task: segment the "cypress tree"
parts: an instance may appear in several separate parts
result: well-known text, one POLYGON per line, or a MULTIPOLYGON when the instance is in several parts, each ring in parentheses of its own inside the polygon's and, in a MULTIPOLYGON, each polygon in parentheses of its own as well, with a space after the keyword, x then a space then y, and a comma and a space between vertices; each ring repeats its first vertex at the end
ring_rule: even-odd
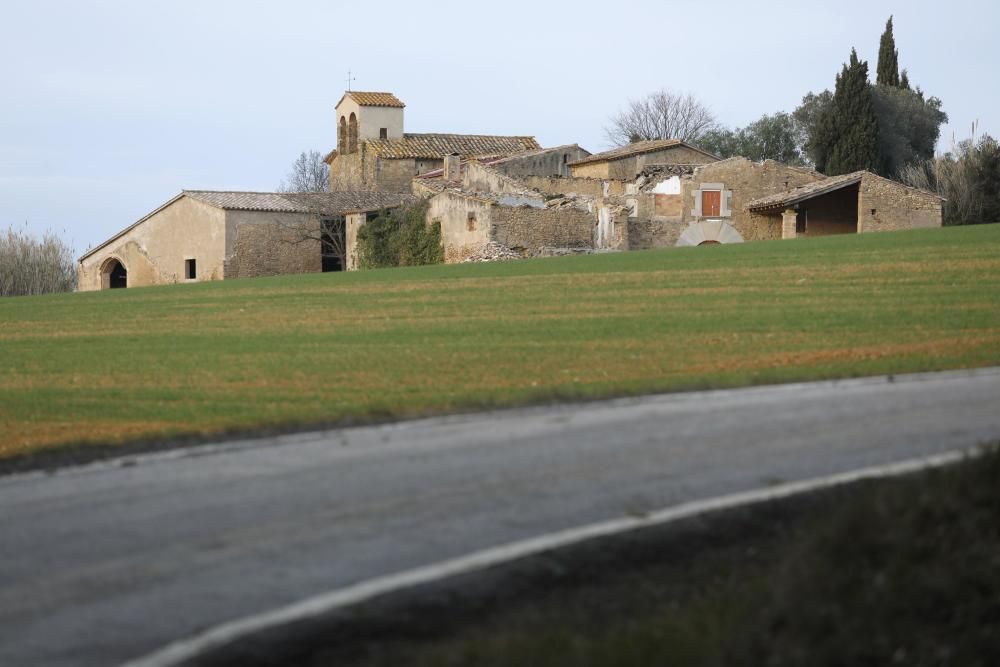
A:
POLYGON ((898 52, 896 48, 893 33, 893 19, 890 15, 880 41, 876 84, 896 87, 900 87, 900 78, 898 66, 898 52))
POLYGON ((868 78, 868 64, 858 59, 856 51, 852 49, 850 63, 845 65, 837 79, 832 104, 822 125, 821 136, 826 145, 824 164, 816 166, 830 176, 861 170, 875 170, 879 160, 878 143, 878 121, 875 113, 871 88, 868 78))
POLYGON ((901 73, 899 87, 904 90, 910 90, 911 88, 907 70, 905 68, 901 73))

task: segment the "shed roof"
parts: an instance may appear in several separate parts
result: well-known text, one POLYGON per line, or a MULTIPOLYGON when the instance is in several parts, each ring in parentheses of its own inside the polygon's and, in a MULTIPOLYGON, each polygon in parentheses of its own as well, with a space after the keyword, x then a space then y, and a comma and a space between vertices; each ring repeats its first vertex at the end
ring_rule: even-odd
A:
POLYGON ((771 209, 788 207, 809 199, 836 191, 846 187, 860 183, 867 171, 858 171, 842 175, 827 178, 784 192, 778 193, 750 201, 745 208, 751 211, 761 211, 771 209))
POLYGON ((660 151, 673 147, 681 146, 698 152, 717 161, 717 156, 698 147, 678 139, 662 139, 656 140, 634 142, 621 147, 589 156, 569 163, 569 166, 577 166, 599 162, 619 160, 643 154, 660 151))
POLYGON ((389 92, 378 92, 346 91, 336 106, 340 107, 340 104, 344 99, 349 97, 360 106, 389 107, 402 108, 406 105, 393 94, 389 92))
POLYGON ((505 155, 541 149, 534 137, 526 136, 471 135, 447 134, 418 134, 406 133, 399 139, 365 139, 366 150, 370 150, 378 157, 389 159, 422 158, 440 158, 445 155, 457 153, 464 158, 505 155))

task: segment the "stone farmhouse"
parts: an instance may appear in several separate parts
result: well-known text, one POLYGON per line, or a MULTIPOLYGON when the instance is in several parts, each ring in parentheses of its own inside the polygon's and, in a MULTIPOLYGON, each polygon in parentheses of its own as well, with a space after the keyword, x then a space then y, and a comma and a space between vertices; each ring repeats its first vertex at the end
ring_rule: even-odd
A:
POLYGON ((941 198, 865 171, 829 178, 813 170, 770 161, 754 162, 741 157, 724 159, 677 139, 638 142, 594 155, 575 144, 543 148, 530 136, 415 134, 404 132, 404 104, 392 93, 347 91, 337 105, 337 146, 328 156, 330 193, 275 193, 184 191, 79 259, 79 289, 84 290, 306 272, 358 269, 357 232, 373 213, 423 199, 428 201, 428 223, 440 223, 445 262, 526 257, 728 243, 941 226, 941 198), (316 230, 328 232, 322 241, 316 230))
POLYGON ((184 191, 81 257, 78 266, 78 287, 81 291, 294 273, 342 270, 336 257, 322 247, 321 225, 339 225, 341 230, 367 213, 413 201, 415 196, 397 193, 357 192, 323 193, 281 193, 184 191))
POLYGON ((865 171, 829 178, 813 170, 767 160, 759 163, 739 157, 724 160, 676 139, 635 143, 602 153, 563 160, 538 161, 536 156, 568 153, 567 147, 537 151, 500 160, 470 160, 413 178, 413 193, 430 199, 428 218, 441 224, 446 262, 481 259, 482 248, 500 246, 524 257, 610 250, 634 250, 879 231, 941 226, 941 198, 865 171))

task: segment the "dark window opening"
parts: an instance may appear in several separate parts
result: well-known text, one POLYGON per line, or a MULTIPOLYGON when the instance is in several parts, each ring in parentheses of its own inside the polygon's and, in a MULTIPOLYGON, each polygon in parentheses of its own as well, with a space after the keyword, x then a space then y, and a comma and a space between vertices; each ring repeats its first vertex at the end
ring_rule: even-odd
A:
POLYGON ((196 279, 196 259, 185 259, 185 279, 190 280, 196 279))
POLYGON ((112 289, 125 288, 127 287, 127 271, 121 263, 115 260, 114 263, 109 272, 109 282, 108 287, 112 289))
POLYGON ((568 162, 568 154, 563 154, 562 159, 563 166, 564 164, 565 166, 568 162))
POLYGON ((388 129, 386 128, 380 128, 379 132, 380 138, 381 139, 387 139, 388 137, 388 129))
POLYGON ((476 231, 476 220, 477 220, 475 212, 469 212, 467 216, 467 231, 476 231))
POLYGON ((321 237, 321 272, 336 272, 345 270, 346 232, 346 217, 342 217, 323 219, 321 223, 322 232, 321 237))
POLYGON ((808 216, 808 211, 804 209, 798 211, 796 218, 796 234, 804 234, 807 232, 808 216))

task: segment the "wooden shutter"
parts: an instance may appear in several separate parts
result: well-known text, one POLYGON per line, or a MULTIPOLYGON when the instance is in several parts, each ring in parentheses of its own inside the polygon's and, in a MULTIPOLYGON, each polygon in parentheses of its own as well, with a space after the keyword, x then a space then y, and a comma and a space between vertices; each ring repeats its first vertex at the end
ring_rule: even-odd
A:
POLYGON ((716 217, 720 216, 721 206, 721 192, 717 190, 713 191, 702 191, 702 217, 716 217))

